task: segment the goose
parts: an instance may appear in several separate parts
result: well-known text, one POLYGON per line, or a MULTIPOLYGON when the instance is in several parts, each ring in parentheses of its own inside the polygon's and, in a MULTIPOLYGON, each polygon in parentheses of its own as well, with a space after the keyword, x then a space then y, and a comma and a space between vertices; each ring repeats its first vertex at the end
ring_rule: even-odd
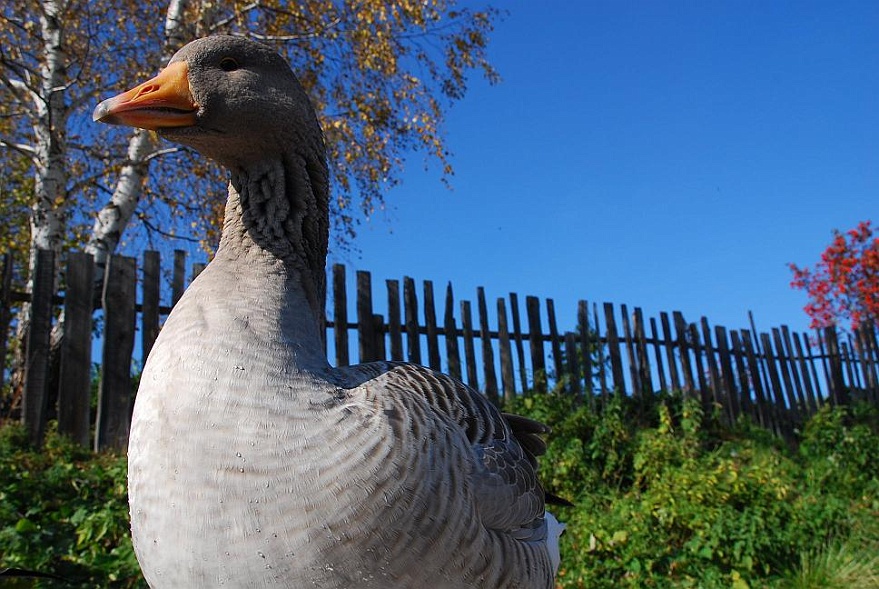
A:
POLYGON ((145 578, 152 589, 251 588, 548 589, 559 566, 558 541, 563 525, 545 510, 545 496, 536 476, 536 457, 544 451, 546 426, 526 418, 502 414, 477 391, 438 371, 403 362, 378 362, 331 368, 325 353, 323 326, 328 238, 328 169, 321 129, 312 106, 287 62, 271 48, 240 36, 212 36, 193 41, 181 49, 158 76, 96 106, 93 120, 154 130, 163 138, 192 148, 226 168, 230 179, 220 244, 213 259, 187 289, 166 320, 143 369, 130 430, 128 478, 132 539, 145 578))

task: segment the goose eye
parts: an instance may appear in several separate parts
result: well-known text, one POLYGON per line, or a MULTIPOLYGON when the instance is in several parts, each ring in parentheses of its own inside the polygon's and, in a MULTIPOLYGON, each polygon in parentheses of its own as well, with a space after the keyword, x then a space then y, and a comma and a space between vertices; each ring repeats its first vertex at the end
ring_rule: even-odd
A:
POLYGON ((235 59, 230 57, 226 57, 221 60, 219 64, 220 68, 224 71, 229 72, 239 69, 239 64, 235 59))

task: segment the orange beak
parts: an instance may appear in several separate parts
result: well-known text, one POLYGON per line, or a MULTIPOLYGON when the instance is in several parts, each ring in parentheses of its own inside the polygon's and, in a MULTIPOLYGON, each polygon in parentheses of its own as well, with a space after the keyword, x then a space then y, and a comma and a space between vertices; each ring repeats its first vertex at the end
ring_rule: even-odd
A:
POLYGON ((93 120, 111 124, 126 125, 151 130, 173 127, 191 126, 195 124, 198 107, 193 98, 189 88, 187 62, 180 61, 169 65, 155 77, 126 92, 104 101, 97 105, 93 113, 93 120))

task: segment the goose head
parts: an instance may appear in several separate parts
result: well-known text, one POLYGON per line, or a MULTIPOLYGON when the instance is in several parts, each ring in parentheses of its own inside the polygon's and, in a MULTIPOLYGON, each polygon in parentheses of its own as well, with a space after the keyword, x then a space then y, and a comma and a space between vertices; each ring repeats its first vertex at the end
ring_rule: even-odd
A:
POLYGON ((166 139, 189 146, 231 170, 252 165, 256 159, 280 158, 291 150, 324 161, 324 149, 320 127, 308 97, 285 60, 269 47, 242 37, 218 35, 195 40, 178 51, 159 75, 121 94, 98 104, 93 113, 94 121, 132 126, 155 131, 166 139))
POLYGON ((230 173, 230 193, 219 251, 238 258, 257 250, 296 268, 316 314, 322 309, 325 285, 324 271, 328 238, 328 173, 322 132, 311 103, 286 61, 271 48, 243 37, 217 35, 195 40, 178 51, 159 75, 97 105, 92 116, 97 121, 151 130, 168 140, 188 146, 223 165, 230 173))

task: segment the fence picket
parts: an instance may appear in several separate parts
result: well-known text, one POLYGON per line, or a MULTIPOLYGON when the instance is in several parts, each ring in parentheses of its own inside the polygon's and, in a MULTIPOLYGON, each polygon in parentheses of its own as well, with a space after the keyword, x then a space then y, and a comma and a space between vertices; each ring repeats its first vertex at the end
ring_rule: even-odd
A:
POLYGON ((454 316, 454 298, 452 285, 450 281, 447 285, 445 301, 444 326, 448 371, 451 376, 460 380, 462 376, 460 356, 458 344, 458 332, 454 316))
POLYGON ((559 377, 565 372, 565 368, 560 341, 559 331, 557 325, 554 303, 553 299, 547 298, 545 302, 546 308, 551 349, 555 374, 559 377))
POLYGON ((421 364, 421 353, 418 312, 417 296, 415 290, 414 278, 404 276, 403 288, 404 322, 405 326, 407 346, 407 360, 412 363, 421 364))
POLYGON ((44 440, 48 408, 48 393, 46 389, 48 383, 50 336, 52 324, 52 302, 54 290, 54 276, 55 256, 52 250, 38 250, 34 270, 30 322, 26 344, 26 356, 27 360, 25 386, 22 399, 22 416, 30 443, 36 447, 40 447, 44 440))
POLYGON ((127 447, 132 393, 131 362, 134 346, 136 319, 135 295, 136 289, 136 262, 135 258, 112 255, 108 261, 104 283, 103 306, 105 313, 105 328, 102 357, 102 368, 98 394, 98 409, 96 421, 95 451, 112 448, 121 450, 127 447))
POLYGON ((485 385, 484 392, 491 402, 498 406, 500 402, 497 384, 497 379, 494 366, 495 366, 487 309, 487 305, 484 288, 479 286, 477 289, 477 303, 479 319, 484 381, 485 385))
POLYGON ((509 293, 510 307, 511 316, 513 327, 513 338, 516 348, 516 355, 518 362, 519 375, 522 392, 528 391, 527 369, 526 369, 524 348, 518 302, 518 295, 515 293, 509 293))
POLYGON ((386 284, 388 307, 388 331, 390 343, 390 359, 394 361, 404 361, 401 315, 400 293, 399 280, 387 279, 386 284))
POLYGON ((91 360, 95 281, 95 265, 93 255, 81 252, 73 252, 68 257, 66 273, 64 337, 62 341, 58 398, 58 431, 83 447, 89 447, 90 429, 91 360))
MULTIPOLYGON (((356 323, 349 323, 345 266, 332 266, 332 318, 325 327, 333 330, 337 366, 349 364, 349 329, 357 329, 360 361, 403 358, 404 331, 409 361, 421 362, 421 335, 425 335, 428 366, 442 369, 441 337, 445 339, 446 370, 454 377, 466 376, 467 383, 483 392, 493 402, 512 401, 518 391, 546 391, 551 380, 593 404, 605 400, 612 390, 638 397, 652 395, 657 377, 659 390, 677 389, 700 399, 707 411, 717 402, 730 422, 745 414, 781 436, 790 436, 796 426, 828 400, 835 404, 849 403, 850 397, 879 402, 879 360, 875 325, 863 326, 842 340, 834 329, 818 331, 817 353, 809 339, 783 325, 763 333, 710 326, 706 317, 688 325, 680 312, 660 313, 658 318, 644 318, 641 308, 621 305, 618 318, 612 303, 603 303, 604 327, 597 304, 577 301, 577 330, 560 333, 553 299, 546 299, 547 333, 543 330, 540 298, 529 296, 524 301, 528 332, 522 330, 516 293, 509 293, 509 300, 497 298, 497 331, 491 331, 485 288, 477 288, 478 333, 474 332, 473 310, 469 301, 460 302, 461 331, 457 326, 452 283, 447 284, 442 328, 437 321, 433 282, 423 281, 424 325, 419 325, 419 311, 414 279, 404 276, 402 294, 399 280, 387 280, 387 316, 373 311, 370 272, 356 272, 356 323), (550 346, 551 371, 547 370, 546 344, 550 346), (480 337, 481 355, 477 358, 474 338, 480 337), (826 386, 819 378, 819 362, 826 378, 826 386), (530 354, 526 359, 523 338, 528 340, 530 354), (464 340, 462 363, 458 337, 464 340)), ((88 443, 87 391, 90 381, 91 327, 94 277, 89 278, 86 266, 92 257, 73 253, 68 256, 65 297, 55 297, 51 279, 48 294, 37 291, 33 296, 11 292, 12 258, 4 256, 3 291, 0 295, 0 324, 10 325, 6 313, 13 301, 30 301, 38 315, 26 343, 31 365, 25 383, 24 419, 36 444, 49 414, 46 371, 40 372, 47 344, 40 345, 40 331, 51 326, 52 306, 57 299, 65 304, 66 336, 62 343, 58 415, 60 429, 81 444, 88 443), (48 322, 40 317, 37 308, 49 304, 48 322)), ((171 308, 160 303, 160 260, 157 252, 143 253, 142 303, 137 306, 137 261, 114 256, 107 267, 103 294, 105 321, 102 388, 95 446, 122 446, 126 438, 135 313, 141 311, 142 348, 148 355, 163 316, 171 308)), ((185 253, 175 251, 171 296, 176 301, 183 289, 185 253)), ((204 266, 192 263, 190 275, 195 278, 204 266)))
POLYGON ((473 328, 471 308, 471 302, 464 299, 461 303, 462 327, 463 333, 464 351, 467 380, 467 384, 473 388, 478 390, 479 388, 477 372, 473 328))
POLYGON ((504 398, 506 402, 512 402, 516 394, 516 388, 513 368, 512 351, 510 337, 507 322, 505 298, 497 298, 498 333, 499 351, 501 366, 501 380, 504 398))
POLYGON ((620 309, 621 316, 622 334, 628 362, 632 394, 637 397, 641 397, 642 388, 639 377, 638 364, 635 353, 632 331, 630 324, 628 310, 626 304, 621 304, 620 309))
POLYGON ((433 370, 441 370, 441 365, 438 336, 438 331, 434 298, 433 285, 431 281, 423 281, 424 312, 427 342, 428 352, 428 364, 433 370))
POLYGON ((174 251, 173 262, 172 287, 172 306, 178 302, 184 292, 186 284, 185 278, 186 252, 178 249, 174 251))
POLYGON ((540 316, 540 309, 539 298, 532 296, 526 296, 526 308, 529 330, 529 340, 531 356, 532 376, 535 391, 545 393, 547 390, 547 378, 544 351, 543 337, 540 316))
POLYGON ((606 339, 611 366, 611 370, 614 387, 614 393, 626 395, 626 388, 623 373, 622 360, 620 352, 620 343, 614 313, 613 304, 605 302, 603 305, 604 310, 606 333, 606 339))

